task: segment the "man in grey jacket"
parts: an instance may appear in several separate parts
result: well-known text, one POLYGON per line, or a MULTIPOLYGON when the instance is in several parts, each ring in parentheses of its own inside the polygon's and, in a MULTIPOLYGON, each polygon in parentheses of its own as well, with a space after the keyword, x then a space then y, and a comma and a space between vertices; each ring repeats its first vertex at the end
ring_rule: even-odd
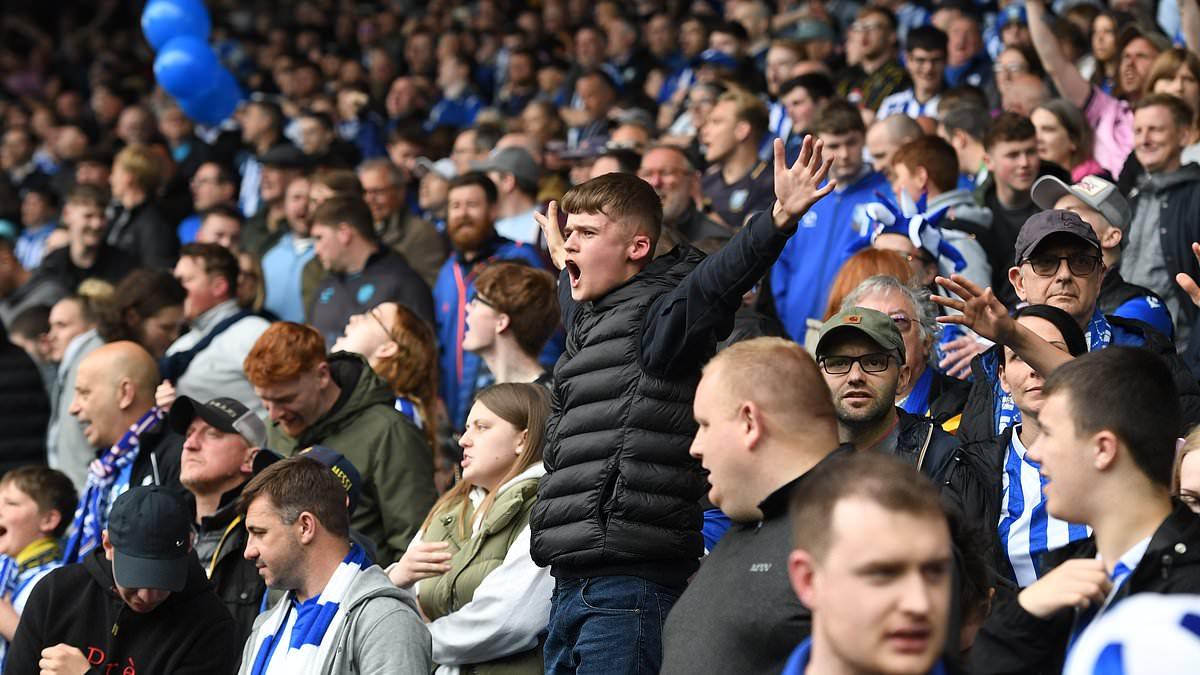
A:
POLYGON ((284 598, 255 621, 254 630, 244 646, 240 675, 266 675, 285 672, 301 675, 342 673, 427 675, 432 669, 432 646, 430 634, 420 618, 413 595, 392 585, 384 571, 369 562, 361 547, 350 542, 346 492, 335 473, 311 458, 299 456, 277 461, 249 482, 238 503, 248 534, 245 557, 254 562, 269 588, 288 591, 284 598))

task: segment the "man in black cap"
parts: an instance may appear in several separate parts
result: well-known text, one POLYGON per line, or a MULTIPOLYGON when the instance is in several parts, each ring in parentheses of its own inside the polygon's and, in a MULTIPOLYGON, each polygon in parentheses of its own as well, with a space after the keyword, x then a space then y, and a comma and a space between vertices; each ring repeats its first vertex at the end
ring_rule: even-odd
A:
POLYGON ((185 438, 182 451, 180 480, 193 500, 192 530, 195 535, 194 549, 205 573, 237 624, 239 641, 248 636, 260 607, 265 588, 254 565, 242 557, 247 537, 245 527, 237 512, 236 503, 245 484, 254 474, 256 452, 265 443, 266 429, 263 421, 241 402, 231 398, 218 398, 202 403, 182 395, 173 403, 168 420, 171 429, 185 438))
POLYGON ((170 491, 156 486, 134 487, 115 500, 102 544, 82 562, 54 570, 33 589, 8 654, 5 672, 83 675, 94 672, 230 674, 236 663, 238 646, 234 621, 209 585, 192 551, 189 519, 185 504, 170 491))
MULTIPOLYGON (((1009 271, 1009 281, 1021 301, 1030 304, 1048 304, 1068 312, 1085 333, 1089 352, 1114 345, 1142 347, 1158 353, 1169 365, 1181 394, 1186 428, 1200 420, 1200 387, 1176 352, 1172 342, 1150 326, 1139 321, 1104 315, 1097 306, 1105 270, 1100 243, 1093 228, 1072 211, 1052 210, 1039 212, 1026 220, 1016 239, 1014 265, 1009 271)), ((1000 345, 977 357, 972 363, 973 383, 957 437, 962 442, 984 440, 995 436, 1020 420, 1020 413, 1009 395, 1001 389, 997 375, 1000 345)), ((1025 344, 1008 344, 1013 336, 993 334, 991 316, 1004 310, 991 289, 983 289, 955 274, 950 281, 939 277, 938 283, 962 299, 935 297, 936 303, 965 313, 941 319, 945 322, 959 323, 992 340, 1010 347, 1015 353, 1041 373, 1049 364, 1025 344)), ((1044 341, 1033 341, 1033 348, 1047 353, 1044 341)))

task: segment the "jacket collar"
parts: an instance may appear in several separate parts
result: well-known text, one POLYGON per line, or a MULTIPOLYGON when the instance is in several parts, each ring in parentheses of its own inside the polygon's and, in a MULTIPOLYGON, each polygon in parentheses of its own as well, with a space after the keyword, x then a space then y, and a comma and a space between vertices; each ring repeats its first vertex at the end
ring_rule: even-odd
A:
POLYGON ((199 334, 205 334, 214 327, 217 323, 234 314, 239 310, 235 299, 231 298, 207 310, 200 315, 196 319, 192 324, 191 329, 199 334))
POLYGON ((852 444, 841 444, 806 472, 776 490, 759 504, 759 509, 763 514, 763 522, 775 519, 786 515, 791 495, 794 490, 813 470, 827 462, 844 454, 855 452, 852 444))

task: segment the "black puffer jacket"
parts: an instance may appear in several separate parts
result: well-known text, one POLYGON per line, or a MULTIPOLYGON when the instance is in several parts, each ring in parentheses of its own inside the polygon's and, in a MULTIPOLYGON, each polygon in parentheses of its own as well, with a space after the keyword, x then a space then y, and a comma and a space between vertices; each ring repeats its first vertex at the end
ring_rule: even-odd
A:
POLYGON ((531 515, 531 555, 538 565, 553 565, 553 574, 562 577, 633 575, 680 588, 696 569, 702 552, 700 500, 706 488, 699 464, 687 454, 695 429, 691 406, 701 366, 713 353, 718 340, 728 335, 743 293, 761 278, 786 243, 788 234, 776 229, 767 214, 758 214, 724 247, 708 259, 694 247, 678 247, 599 300, 581 304, 573 303, 565 274, 559 288, 567 331, 566 349, 555 368, 552 415, 547 429, 546 474, 539 485, 538 500, 531 515))
POLYGON ((0 438, 0 474, 26 464, 41 464, 46 462, 45 436, 50 414, 50 405, 39 369, 26 352, 9 341, 2 327, 0 327, 0 383, 0 425, 5 431, 0 438))

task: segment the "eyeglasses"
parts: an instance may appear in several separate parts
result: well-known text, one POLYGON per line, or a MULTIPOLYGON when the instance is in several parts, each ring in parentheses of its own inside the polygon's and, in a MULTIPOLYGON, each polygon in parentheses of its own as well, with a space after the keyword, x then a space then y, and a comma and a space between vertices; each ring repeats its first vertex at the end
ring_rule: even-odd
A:
POLYGON ((1086 277, 1093 273, 1101 261, 1099 256, 1079 253, 1068 256, 1061 256, 1045 255, 1028 258, 1023 262, 1029 263, 1035 274, 1042 277, 1054 276, 1060 268, 1061 262, 1066 260, 1070 273, 1075 276, 1086 277))
POLYGON ((391 342, 395 343, 399 346, 399 342, 377 312, 377 308, 372 308, 367 312, 379 325, 391 342))
POLYGON ((889 366, 889 362, 893 355, 886 353, 872 353, 855 357, 847 356, 828 356, 820 359, 820 365, 825 372, 830 375, 841 375, 849 373, 855 363, 859 364, 863 372, 870 373, 877 373, 886 371, 889 366))
POLYGON ((482 305, 491 309, 496 310, 495 304, 489 301, 484 298, 480 294, 476 293, 472 299, 473 302, 477 302, 482 305))

